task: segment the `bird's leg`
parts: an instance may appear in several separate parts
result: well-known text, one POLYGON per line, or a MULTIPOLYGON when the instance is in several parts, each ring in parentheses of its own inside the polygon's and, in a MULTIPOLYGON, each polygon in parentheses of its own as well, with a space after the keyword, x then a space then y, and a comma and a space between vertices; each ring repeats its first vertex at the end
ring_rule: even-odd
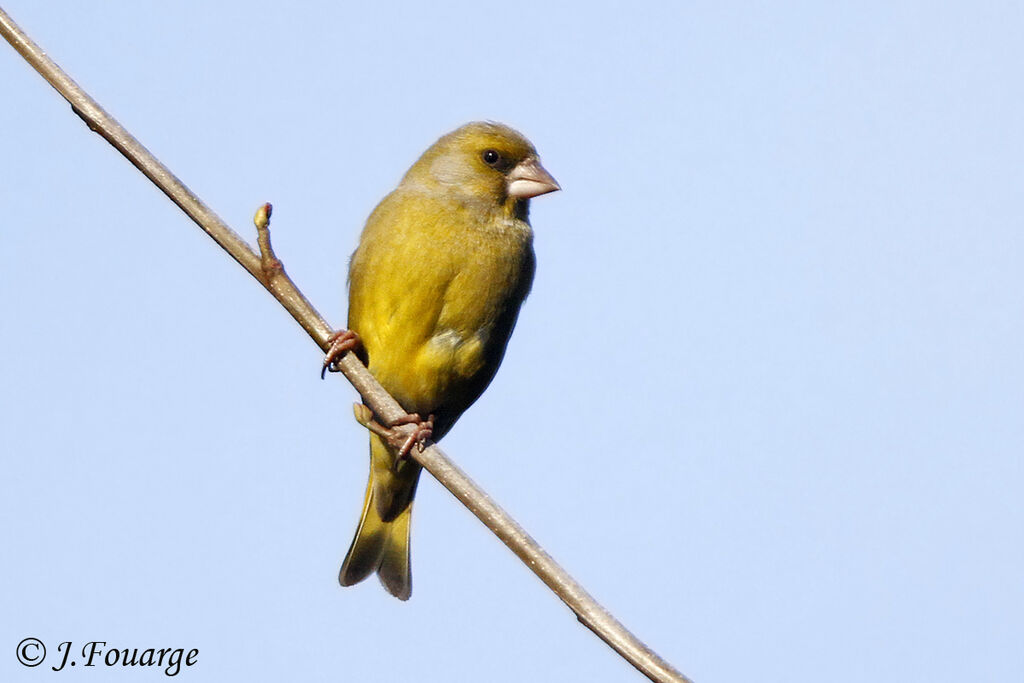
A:
POLYGON ((337 360, 347 352, 357 348, 361 343, 359 337, 354 331, 350 330, 342 329, 331 334, 328 338, 330 345, 324 359, 321 374, 323 380, 327 371, 336 372, 338 369, 336 364, 337 360))
POLYGON ((432 437, 435 415, 431 415, 425 421, 416 413, 407 414, 398 419, 389 427, 385 427, 375 420, 371 409, 362 403, 355 403, 353 407, 356 421, 385 440, 389 445, 397 451, 394 466, 395 470, 409 455, 415 446, 421 453, 426 446, 426 442, 432 437), (396 428, 404 425, 415 425, 413 430, 400 430, 396 428))

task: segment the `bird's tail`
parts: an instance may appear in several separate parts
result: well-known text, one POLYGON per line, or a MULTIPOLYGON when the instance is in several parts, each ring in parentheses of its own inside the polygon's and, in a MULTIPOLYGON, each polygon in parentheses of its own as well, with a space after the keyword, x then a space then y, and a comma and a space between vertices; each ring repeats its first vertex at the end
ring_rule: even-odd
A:
POLYGON ((342 586, 354 585, 376 571, 382 583, 391 594, 403 601, 411 596, 411 575, 409 541, 412 503, 421 468, 414 460, 405 457, 396 470, 394 463, 395 457, 378 435, 371 434, 371 463, 369 480, 361 518, 356 533, 340 571, 339 580, 342 586))

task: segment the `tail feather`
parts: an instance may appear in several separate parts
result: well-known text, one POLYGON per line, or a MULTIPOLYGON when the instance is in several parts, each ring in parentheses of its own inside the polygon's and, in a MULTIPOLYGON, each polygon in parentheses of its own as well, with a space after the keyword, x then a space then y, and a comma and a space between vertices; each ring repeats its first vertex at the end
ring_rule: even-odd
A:
POLYGON ((354 585, 376 571, 382 583, 391 594, 406 601, 411 596, 411 575, 409 545, 412 502, 421 469, 413 460, 405 460, 396 471, 393 467, 394 457, 379 437, 371 434, 371 469, 361 519, 354 538, 339 573, 339 580, 342 586, 354 585))
POLYGON ((374 503, 374 484, 373 475, 371 471, 361 518, 355 534, 339 573, 339 581, 342 586, 350 586, 362 581, 379 567, 389 533, 389 526, 381 520, 374 503))
POLYGON ((380 564, 377 570, 378 576, 381 582, 390 593, 401 600, 408 600, 411 594, 412 585, 410 549, 410 524, 412 507, 411 503, 389 524, 390 528, 381 553, 380 564))

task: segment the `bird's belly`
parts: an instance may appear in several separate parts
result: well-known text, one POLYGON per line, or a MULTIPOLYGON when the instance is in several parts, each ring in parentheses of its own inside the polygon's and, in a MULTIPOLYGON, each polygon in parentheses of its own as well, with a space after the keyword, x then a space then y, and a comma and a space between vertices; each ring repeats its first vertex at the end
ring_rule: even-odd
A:
POLYGON ((474 388, 485 369, 487 354, 486 344, 487 334, 483 331, 467 334, 451 329, 441 329, 424 341, 415 344, 404 353, 394 353, 394 347, 386 356, 398 362, 374 362, 380 355, 370 354, 372 373, 406 410, 426 416, 444 407, 454 408, 460 413, 475 396, 474 388))
POLYGON ((435 334, 420 351, 418 360, 424 372, 450 376, 448 381, 470 380, 479 373, 484 364, 487 333, 482 330, 466 335, 452 329, 444 329, 435 334))

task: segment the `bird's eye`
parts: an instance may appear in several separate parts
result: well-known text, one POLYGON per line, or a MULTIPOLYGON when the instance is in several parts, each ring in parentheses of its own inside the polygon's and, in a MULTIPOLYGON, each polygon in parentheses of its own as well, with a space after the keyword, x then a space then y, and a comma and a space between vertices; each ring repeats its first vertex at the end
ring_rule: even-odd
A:
POLYGON ((488 165, 493 167, 498 165, 501 160, 501 155, 495 150, 489 149, 482 152, 482 160, 488 165))

